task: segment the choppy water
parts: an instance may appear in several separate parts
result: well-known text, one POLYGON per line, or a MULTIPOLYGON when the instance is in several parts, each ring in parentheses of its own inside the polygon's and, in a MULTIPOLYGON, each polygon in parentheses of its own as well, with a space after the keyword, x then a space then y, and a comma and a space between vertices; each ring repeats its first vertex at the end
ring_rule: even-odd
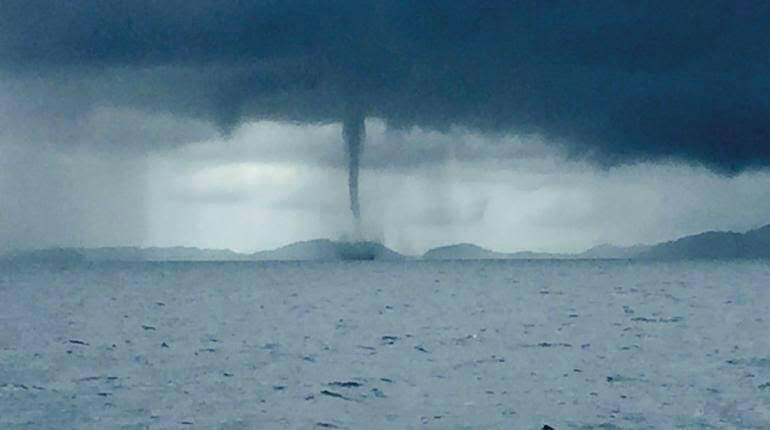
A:
POLYGON ((227 263, 104 264, 64 269, 0 268, 0 429, 160 429, 187 428, 216 429, 329 428, 540 429, 545 423, 557 429, 769 429, 770 417, 770 262, 637 263, 604 261, 465 261, 461 262, 227 263))

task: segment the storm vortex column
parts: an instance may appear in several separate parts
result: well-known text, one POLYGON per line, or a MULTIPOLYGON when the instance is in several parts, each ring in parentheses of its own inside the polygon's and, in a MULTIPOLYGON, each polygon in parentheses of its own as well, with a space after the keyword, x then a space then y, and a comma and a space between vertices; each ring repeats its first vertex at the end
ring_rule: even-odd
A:
POLYGON ((359 197, 359 181, 360 159, 362 153, 365 136, 365 122, 364 113, 359 109, 348 109, 343 124, 343 128, 342 132, 345 145, 345 151, 347 156, 348 180, 350 207, 355 223, 355 235, 360 238, 361 230, 361 219, 359 197))

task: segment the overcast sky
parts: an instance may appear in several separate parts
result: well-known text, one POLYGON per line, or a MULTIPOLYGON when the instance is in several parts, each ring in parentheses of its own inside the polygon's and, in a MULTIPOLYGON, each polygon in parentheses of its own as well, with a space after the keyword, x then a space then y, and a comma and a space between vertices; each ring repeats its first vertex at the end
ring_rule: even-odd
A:
POLYGON ((366 119, 360 190, 364 234, 407 254, 454 242, 472 242, 498 250, 576 251, 601 243, 650 243, 710 229, 744 230, 770 223, 770 37, 764 27, 770 20, 770 6, 759 2, 568 2, 382 1, 103 1, 5 0, 0 11, 0 247, 140 245, 189 245, 252 251, 318 237, 343 238, 352 231, 342 125, 352 108, 366 119))

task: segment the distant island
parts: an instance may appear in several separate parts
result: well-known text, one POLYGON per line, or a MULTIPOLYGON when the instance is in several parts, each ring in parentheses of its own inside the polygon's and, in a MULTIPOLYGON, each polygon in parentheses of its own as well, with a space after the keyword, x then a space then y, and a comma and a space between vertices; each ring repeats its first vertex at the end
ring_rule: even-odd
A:
POLYGON ((469 260, 492 259, 554 259, 573 258, 568 254, 561 254, 541 253, 526 251, 511 253, 504 253, 490 250, 473 244, 465 243, 460 244, 444 246, 431 249, 421 256, 422 259, 431 260, 469 260))
POLYGON ((464 243, 432 248, 421 256, 405 256, 377 242, 350 242, 321 239, 298 242, 275 249, 248 254, 224 249, 203 249, 192 247, 147 247, 55 248, 11 252, 0 257, 2 261, 49 263, 70 263, 112 261, 316 261, 343 260, 479 260, 502 259, 632 259, 659 260, 712 259, 758 259, 770 258, 770 224, 744 233, 728 232, 707 232, 653 245, 638 245, 627 247, 608 245, 600 245, 579 253, 567 254, 530 252, 526 251, 510 253, 497 252, 472 244, 464 243))
POLYGON ((706 232, 655 245, 649 249, 637 255, 638 258, 664 259, 725 259, 748 258, 770 258, 770 224, 744 233, 726 232, 706 232))

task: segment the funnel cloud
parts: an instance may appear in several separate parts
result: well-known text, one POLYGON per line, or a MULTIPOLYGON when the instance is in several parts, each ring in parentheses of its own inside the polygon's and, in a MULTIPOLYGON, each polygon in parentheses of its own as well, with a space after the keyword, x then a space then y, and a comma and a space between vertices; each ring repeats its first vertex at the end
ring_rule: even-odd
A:
POLYGON ((365 119, 362 110, 355 108, 351 108, 347 113, 343 123, 343 137, 345 145, 345 151, 347 159, 348 179, 350 206, 351 212, 354 219, 356 231, 356 235, 360 237, 361 215, 359 196, 359 184, 360 162, 362 152, 365 138, 365 119))

